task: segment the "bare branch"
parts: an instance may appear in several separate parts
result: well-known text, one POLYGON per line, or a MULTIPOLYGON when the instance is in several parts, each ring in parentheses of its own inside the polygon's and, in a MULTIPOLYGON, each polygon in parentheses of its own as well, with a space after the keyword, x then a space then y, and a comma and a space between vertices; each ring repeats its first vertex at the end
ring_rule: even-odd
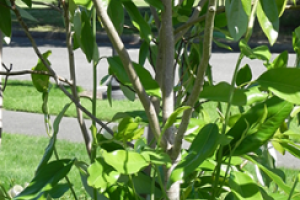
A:
MULTIPOLYGON (((203 54, 200 65, 199 65, 197 74, 197 78, 194 85, 193 89, 186 104, 188 106, 193 107, 197 100, 200 94, 203 89, 204 78, 206 69, 208 65, 211 53, 213 33, 215 15, 217 11, 216 10, 217 0, 210 0, 208 10, 206 16, 205 30, 204 34, 203 45, 203 54)), ((188 126, 192 111, 192 107, 183 113, 182 120, 177 133, 173 150, 172 155, 173 159, 175 157, 176 159, 180 153, 182 142, 184 135, 185 132, 188 126)))
MULTIPOLYGON (((122 62, 128 76, 135 90, 136 91, 143 106, 148 112, 146 112, 147 116, 149 120, 150 127, 155 135, 156 140, 160 139, 159 138, 161 133, 158 118, 156 114, 155 109, 143 87, 138 76, 137 75, 132 64, 132 62, 128 53, 115 28, 112 23, 103 7, 101 0, 93 0, 97 13, 100 18, 103 25, 114 48, 117 52, 122 62)), ((164 148, 166 145, 162 139, 160 145, 164 148)))
POLYGON ((153 6, 150 6, 150 10, 152 15, 153 15, 155 23, 156 26, 158 30, 159 30, 159 29, 161 25, 158 14, 156 10, 153 6))

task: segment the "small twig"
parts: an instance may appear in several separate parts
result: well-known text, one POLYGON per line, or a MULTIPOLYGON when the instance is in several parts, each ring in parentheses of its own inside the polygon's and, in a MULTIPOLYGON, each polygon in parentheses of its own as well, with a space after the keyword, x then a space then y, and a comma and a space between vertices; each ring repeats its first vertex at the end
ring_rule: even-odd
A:
MULTIPOLYGON (((5 76, 5 80, 2 90, 2 92, 4 92, 7 84, 7 82, 9 75, 7 75, 5 76)), ((10 68, 8 69, 2 62, 2 65, 9 74, 12 69, 12 66, 14 65, 10 64, 10 68)))

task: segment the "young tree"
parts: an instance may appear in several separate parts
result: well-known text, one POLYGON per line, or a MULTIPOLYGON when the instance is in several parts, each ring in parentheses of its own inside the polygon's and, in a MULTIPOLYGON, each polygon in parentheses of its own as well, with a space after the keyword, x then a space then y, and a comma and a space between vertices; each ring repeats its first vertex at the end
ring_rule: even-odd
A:
MULTIPOLYGON (((279 31, 279 18, 285 10, 287 1, 247 0, 225 0, 225 7, 219 6, 218 0, 182 0, 178 1, 160 0, 145 0, 151 11, 152 16, 142 16, 133 1, 129 0, 77 0, 61 1, 65 22, 71 77, 69 81, 57 75, 47 60, 50 53, 40 53, 31 36, 14 1, 0 0, 0 28, 6 36, 11 36, 10 21, 10 9, 14 12, 27 34, 40 60, 38 65, 31 71, 33 83, 43 95, 43 113, 48 117, 47 105, 49 76, 53 77, 56 83, 77 107, 78 121, 80 125, 91 163, 86 163, 73 159, 58 159, 55 144, 59 123, 70 104, 66 105, 53 124, 53 135, 31 183, 16 199, 28 199, 49 197, 66 187, 72 187, 67 178, 68 186, 57 183, 65 177, 74 164, 79 170, 85 190, 95 199, 142 199, 147 198, 176 200, 185 199, 261 199, 292 198, 299 193, 285 184, 274 169, 273 161, 267 150, 260 152, 259 148, 265 146, 271 141, 275 148, 282 152, 286 150, 299 157, 299 146, 287 139, 292 130, 288 130, 288 125, 295 122, 299 109, 293 105, 299 105, 300 85, 298 68, 287 68, 287 52, 284 52, 271 62, 271 54, 267 46, 260 46, 252 50, 248 45, 256 18, 272 46, 275 42, 279 31), (121 85, 123 92, 130 100, 134 100, 136 93, 144 108, 144 113, 129 112, 116 114, 113 120, 118 122, 118 129, 114 132, 95 116, 96 112, 97 65, 100 59, 96 41, 96 22, 98 18, 118 55, 107 58, 109 65, 108 75, 103 81, 114 77, 121 85), (240 52, 231 83, 222 82, 215 85, 213 81, 209 62, 213 42, 222 48, 231 49, 223 40, 233 40, 239 42, 240 52), (81 48, 89 62, 92 62, 94 75, 93 106, 91 113, 82 106, 76 90, 76 75, 73 49, 81 48), (142 41, 140 48, 138 63, 132 61, 120 37, 123 31, 125 9, 142 41), (243 169, 245 162, 251 162, 264 172, 264 185, 269 186, 270 180, 279 186, 279 191, 272 193, 260 186, 243 169), (262 60, 268 70, 257 79, 253 81, 250 65, 240 66, 244 57, 262 60), (86 114, 92 119, 91 140, 83 120, 81 112, 86 114), (148 142, 141 135, 148 124, 150 137, 148 142), (144 66, 147 59, 155 73, 153 77, 144 66), (65 90, 62 82, 72 85, 72 95, 65 90), (111 136, 95 128, 98 122, 111 136), (183 148, 182 144, 184 140, 190 143, 189 148, 183 148), (49 161, 53 153, 57 156, 57 161, 49 161), (175 74, 179 74, 179 81, 175 82, 175 74), (208 116, 207 104, 210 110, 208 116), (267 159, 269 164, 263 161, 267 159)), ((299 55, 300 29, 296 29, 293 38, 294 51, 299 55)), ((31 8, 32 0, 22 0, 31 8)), ((76 191, 71 190, 76 199, 76 191)), ((108 94, 112 91, 109 85, 108 94)))

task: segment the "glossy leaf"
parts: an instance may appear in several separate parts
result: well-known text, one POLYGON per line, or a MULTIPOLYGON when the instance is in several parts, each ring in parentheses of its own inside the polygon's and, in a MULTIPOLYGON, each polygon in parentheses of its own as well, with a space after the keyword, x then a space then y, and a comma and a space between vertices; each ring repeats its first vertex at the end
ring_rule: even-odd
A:
MULTIPOLYGON (((45 75, 37 74, 31 74, 31 76, 33 84, 38 91, 41 92, 48 92, 49 80, 49 76, 45 75)), ((38 59, 38 62, 36 66, 32 68, 32 70, 48 72, 48 70, 46 66, 44 65, 40 59, 38 59)), ((46 61, 49 66, 50 64, 50 63, 48 59, 49 55, 51 55, 52 52, 49 50, 43 54, 42 55, 42 56, 46 61)))
POLYGON ((21 13, 20 14, 22 17, 23 18, 30 20, 34 22, 38 22, 39 21, 28 12, 24 9, 21 8, 17 6, 17 8, 16 6, 17 10, 21 13))
POLYGON ((263 31, 267 37, 269 41, 269 42, 272 46, 276 41, 278 36, 279 28, 279 20, 277 6, 275 1, 264 0, 260 0, 258 3, 257 10, 257 15, 258 21, 263 31))
POLYGON ((140 153, 146 158, 149 158, 149 162, 152 164, 159 165, 164 165, 168 168, 171 167, 172 162, 169 156, 164 152, 158 150, 146 149, 148 150, 144 150, 140 153))
POLYGON ((126 86, 120 85, 120 88, 125 96, 126 96, 127 99, 133 102, 136 98, 136 96, 135 92, 130 89, 130 88, 126 86))
MULTIPOLYGON (((241 106, 246 105, 251 105, 251 104, 264 101, 267 98, 267 94, 261 92, 258 88, 259 87, 251 87, 253 88, 245 89, 236 89, 235 88, 233 97, 232 102, 233 105, 241 106)), ((211 101, 222 102, 228 102, 229 98, 230 90, 231 87, 228 83, 224 82, 220 82, 220 83, 214 86, 205 86, 204 85, 203 90, 200 94, 200 98, 206 99, 211 101)))
POLYGON ((263 200, 263 198, 259 190, 259 188, 255 181, 248 175, 245 173, 237 171, 232 171, 230 174, 229 181, 229 185, 231 190, 234 194, 237 200, 263 200))
POLYGON ((214 42, 218 47, 226 49, 232 51, 232 49, 229 45, 216 41, 218 40, 213 40, 214 42))
POLYGON ((164 10, 164 6, 162 2, 159 0, 145 0, 145 2, 154 7, 160 10, 164 10))
POLYGON ((247 64, 239 70, 237 74, 236 83, 236 85, 240 86, 241 85, 246 83, 252 80, 252 72, 250 66, 247 64))
POLYGON ((272 63, 268 64, 266 64, 266 65, 268 69, 279 68, 286 68, 288 63, 288 53, 289 52, 285 51, 283 52, 276 57, 272 63))
POLYGON ((138 137, 143 134, 143 128, 141 129, 139 129, 139 123, 135 122, 134 122, 133 118, 125 117, 127 118, 123 118, 121 122, 119 123, 118 127, 118 131, 114 136, 115 139, 122 141, 131 141, 135 138, 137 137, 137 133, 139 135, 138 137))
POLYGON ((275 0, 277 7, 278 12, 278 16, 281 17, 285 10, 286 5, 288 1, 289 0, 275 0))
POLYGON ((182 106, 184 107, 180 107, 175 110, 169 117, 166 122, 162 130, 161 136, 162 135, 163 135, 165 131, 173 125, 176 121, 180 114, 182 114, 185 110, 190 109, 192 109, 188 106, 182 106))
POLYGON ((56 160, 58 161, 53 161, 44 166, 37 172, 35 176, 31 182, 16 198, 19 199, 31 199, 37 196, 42 189, 49 184, 53 185, 52 186, 56 185, 59 181, 67 175, 73 165, 75 160, 56 160))
POLYGON ((202 128, 194 140, 189 149, 188 154, 175 168, 172 172, 169 180, 168 181, 167 186, 168 188, 174 183, 182 180, 193 172, 199 167, 204 160, 213 155, 216 149, 219 144, 219 132, 218 128, 216 124, 208 124, 202 128))
POLYGON ((131 200, 135 199, 135 195, 131 188, 126 185, 122 185, 118 186, 113 186, 109 188, 108 188, 106 192, 107 192, 110 200, 114 199, 123 200, 131 200))
POLYGON ((279 140, 280 145, 286 150, 292 154, 294 156, 298 158, 300 158, 300 150, 299 146, 298 146, 292 142, 290 141, 281 140, 280 142, 279 140))
POLYGON ((92 33, 92 28, 90 22, 90 20, 86 12, 81 12, 81 18, 82 26, 81 30, 80 39, 81 48, 85 54, 86 58, 87 58, 88 62, 91 62, 94 56, 94 53, 95 47, 97 44, 95 43, 95 39, 92 33))
POLYGON ((55 119, 53 125, 54 131, 52 136, 46 149, 42 159, 40 162, 38 167, 37 168, 36 172, 38 172, 41 168, 47 164, 51 157, 53 153, 57 137, 57 136, 59 129, 59 125, 62 118, 67 110, 71 104, 71 103, 67 104, 66 104, 63 109, 55 119))
POLYGON ((300 78, 299 80, 300 73, 300 69, 298 68, 275 68, 277 69, 272 69, 267 71, 260 76, 257 80, 257 83, 261 86, 267 89, 272 92, 277 96, 289 102, 296 104, 300 104, 300 78))
POLYGON ((131 19, 132 24, 139 30, 141 38, 150 43, 152 37, 151 34, 151 29, 149 25, 144 19, 137 8, 132 1, 124 1, 122 2, 131 19))
MULTIPOLYGON (((75 161, 75 165, 79 171, 80 172, 80 176, 82 184, 86 192, 87 193, 91 196, 89 197, 95 198, 94 195, 95 189, 88 185, 87 181, 88 177, 88 173, 87 171, 88 165, 86 163, 79 161, 75 161)), ((96 192, 97 196, 97 200, 108 200, 105 196, 99 193, 99 191, 96 192)))
POLYGON ((246 56, 251 59, 259 59, 265 61, 269 61, 271 57, 271 54, 268 47, 264 45, 259 46, 253 49, 251 49, 248 45, 245 40, 242 39, 239 43, 239 45, 241 52, 242 53, 246 56))
POLYGON ((30 9, 32 6, 32 1, 30 0, 22 0, 30 9))
POLYGON ((103 152, 102 156, 106 163, 110 165, 117 171, 123 174, 132 174, 137 172, 149 165, 149 164, 143 156, 137 153, 132 151, 121 150, 117 150, 109 153, 103 152))
POLYGON ((149 44, 148 46, 147 42, 144 41, 141 45, 140 47, 139 54, 139 63, 142 67, 144 65, 147 57, 148 57, 149 53, 149 44))
POLYGON ((89 185, 95 188, 101 188, 101 191, 103 191, 108 187, 116 183, 120 175, 121 174, 116 171, 114 171, 114 169, 110 166, 106 164, 103 160, 104 159, 98 158, 88 169, 89 176, 87 180, 87 181, 89 185))
POLYGON ((260 169, 266 173, 264 174, 267 174, 278 186, 279 187, 287 194, 289 194, 291 192, 291 188, 284 183, 284 181, 276 174, 269 170, 265 167, 259 163, 257 162, 251 157, 247 155, 244 155, 243 157, 248 160, 257 165, 259 168, 260 169))
MULTIPOLYGON (((136 72, 139 77, 141 82, 145 89, 148 95, 154 96, 161 97, 161 93, 160 88, 158 84, 152 77, 149 71, 142 66, 136 63, 133 63, 134 68, 136 72)), ((119 57, 111 57, 107 59, 109 64, 109 74, 114 75, 122 84, 127 86, 132 87, 132 84, 127 74, 119 57)))
POLYGON ((244 1, 238 0, 226 0, 225 4, 225 8, 227 20, 227 24, 231 37, 236 41, 238 41, 245 33, 247 29, 248 20, 248 8, 246 12, 243 5, 244 3, 246 9, 250 6, 245 4, 250 4, 251 7, 251 1, 249 0, 244 1))
POLYGON ((124 19, 124 11, 122 3, 122 1, 118 0, 109 0, 109 3, 107 9, 107 13, 109 16, 111 20, 119 35, 121 35, 123 31, 124 19))
POLYGON ((267 142, 274 135, 276 131, 288 116, 291 111, 293 107, 293 104, 282 100, 276 97, 274 97, 264 102, 256 105, 250 109, 243 115, 239 119, 233 127, 228 131, 227 135, 234 137, 229 146, 224 146, 224 152, 226 156, 230 153, 230 149, 232 150, 236 148, 232 155, 242 155, 252 151, 254 151, 267 142))

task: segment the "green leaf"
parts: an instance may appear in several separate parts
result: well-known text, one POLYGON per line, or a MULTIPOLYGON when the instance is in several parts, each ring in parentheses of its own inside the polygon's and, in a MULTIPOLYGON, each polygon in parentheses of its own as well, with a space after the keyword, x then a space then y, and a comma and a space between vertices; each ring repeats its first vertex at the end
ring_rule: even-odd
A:
POLYGON ((112 96, 111 95, 112 91, 112 87, 111 80, 109 84, 108 83, 107 93, 107 97, 110 107, 112 107, 112 96))
POLYGON ((263 200, 263 199, 258 186, 255 182, 250 176, 245 173, 237 171, 232 171, 230 174, 229 181, 229 185, 231 190, 235 195, 236 199, 243 200, 263 200))
POLYGON ((10 38, 11 36, 11 15, 9 7, 6 2, 5 0, 0 0, 0 29, 3 33, 6 36, 10 38))
POLYGON ((87 180, 87 183, 91 186, 95 188, 101 188, 101 191, 103 191, 108 187, 109 187, 115 183, 116 183, 120 175, 121 174, 116 171, 114 171, 114 169, 110 166, 105 163, 102 158, 98 158, 100 159, 96 159, 96 160, 88 169, 89 176, 87 180))
POLYGON ((237 74, 236 83, 236 85, 240 86, 241 85, 251 81, 252 79, 252 72, 250 66, 247 64, 239 70, 237 74))
MULTIPOLYGON (((153 179, 153 178, 147 175, 143 172, 139 172, 137 175, 132 177, 133 183, 135 187, 135 191, 139 194, 153 194, 153 191, 151 191, 151 183, 153 179)), ((154 191, 156 197, 157 196, 161 196, 162 194, 161 190, 159 186, 158 187, 156 183, 154 191)))
POLYGON ((149 164, 143 156, 137 153, 132 151, 121 150, 117 150, 112 152, 108 153, 104 151, 103 152, 102 156, 106 163, 110 165, 117 171, 123 174, 132 174, 137 172, 149 165, 149 164))
POLYGON ((214 23, 214 27, 222 28, 223 27, 227 26, 227 24, 226 13, 219 13, 221 14, 217 14, 215 17, 214 23))
POLYGON ((121 35, 123 31, 124 19, 124 10, 122 5, 122 1, 118 0, 109 0, 109 3, 107 9, 107 13, 109 16, 111 20, 119 35, 121 35))
POLYGON ((92 0, 71 0, 74 1, 75 4, 78 5, 82 6, 88 9, 90 9, 91 8, 93 4, 92 0))
POLYGON ((249 17, 248 12, 249 4, 248 6, 249 2, 251 7, 251 0, 244 1, 238 0, 226 0, 225 4, 225 8, 228 28, 231 36, 235 41, 237 41, 244 35, 247 30, 248 19, 249 17), (247 11, 244 10, 244 8, 247 8, 247 11))
POLYGON ((239 42, 239 46, 242 54, 243 53, 246 56, 251 59, 259 59, 265 61, 269 61, 271 57, 271 54, 268 47, 266 45, 262 45, 257 47, 253 49, 250 48, 244 39, 243 39, 239 42))
POLYGON ((225 155, 230 154, 230 151, 236 148, 232 155, 236 155, 236 156, 245 154, 249 152, 257 150, 260 146, 264 144, 273 136, 276 131, 284 121, 289 115, 293 107, 293 104, 282 100, 276 97, 274 97, 264 102, 256 105, 250 109, 244 114, 242 115, 232 128, 228 131, 227 135, 234 137, 229 146, 224 146, 224 151, 225 155))
MULTIPOLYGON (((31 74, 32 81, 35 87, 38 91, 43 93, 44 92, 48 92, 49 80, 49 76, 45 75, 35 74, 31 74)), ((48 72, 48 70, 46 66, 44 65, 40 59, 38 59, 38 62, 36 66, 32 68, 32 70, 48 72)), ((43 54, 42 55, 42 56, 49 66, 51 64, 48 59, 49 55, 51 55, 52 52, 49 50, 43 54)))
POLYGON ((296 104, 300 104, 300 69, 298 68, 275 68, 277 69, 272 69, 267 71, 260 76, 257 80, 257 83, 261 86, 265 88, 266 88, 277 96, 289 102, 296 104))
POLYGON ((279 15, 277 16, 281 17, 285 10, 286 5, 288 1, 289 0, 275 0, 277 7, 277 8, 279 15))
MULTIPOLYGON (((136 63, 133 63, 133 66, 141 82, 145 89, 147 94, 151 96, 156 96, 160 98, 161 97, 161 93, 160 88, 158 84, 152 77, 149 71, 142 66, 136 63)), ((127 74, 119 57, 115 56, 116 57, 111 57, 107 59, 109 64, 109 74, 114 75, 122 84, 127 86, 132 87, 132 84, 127 74)))
POLYGON ((41 190, 46 186, 49 184, 53 187, 54 186, 63 178, 67 175, 73 165, 75 160, 70 160, 64 159, 66 160, 59 160, 53 161, 42 167, 40 169, 36 174, 31 183, 15 198, 20 199, 31 199, 38 195, 41 190))
POLYGON ((218 47, 226 49, 232 51, 232 49, 229 45, 216 41, 218 40, 213 40, 214 42, 218 47))
POLYGON ((126 117, 122 119, 118 126, 118 131, 114 136, 115 139, 122 141, 131 141, 138 138, 143 134, 144 130, 144 128, 139 128, 139 123, 135 122, 134 123, 134 119, 129 117, 126 117))
POLYGON ((285 51, 278 55, 271 64, 266 64, 266 65, 268 69, 279 68, 286 68, 288 63, 288 53, 285 49, 285 51))
POLYGON ((162 2, 159 0, 145 0, 145 2, 149 4, 149 5, 154 7, 160 10, 164 10, 164 6, 162 2))
POLYGON ((148 46, 147 42, 144 41, 141 45, 140 47, 139 54, 139 63, 142 67, 144 65, 147 57, 148 57, 149 53, 149 44, 148 46))
POLYGON ((278 36, 279 28, 279 20, 277 6, 275 1, 264 0, 260 0, 258 3, 257 10, 257 15, 258 21, 263 31, 267 37, 271 46, 276 42, 278 36))
POLYGON ((126 96, 127 99, 133 102, 136 98, 135 92, 130 89, 130 88, 126 86, 120 85, 120 88, 125 96, 126 96))
POLYGON ((32 21, 34 22, 38 22, 39 21, 28 12, 24 9, 21 8, 17 6, 16 9, 17 7, 17 9, 20 13, 21 17, 32 21))
POLYGON ((295 145, 294 143, 288 140, 280 140, 279 143, 284 149, 288 151, 294 156, 298 158, 300 158, 300 151, 299 146, 295 145))
POLYGON ((267 174, 281 189, 287 194, 289 194, 291 192, 291 188, 284 183, 284 181, 276 174, 269 170, 265 167, 256 161, 251 157, 247 155, 244 155, 243 157, 248 160, 257 165, 259 168, 260 169, 266 173, 264 174, 267 174))
POLYGON ((150 43, 152 37, 151 34, 151 29, 149 25, 144 19, 137 8, 132 1, 122 1, 123 4, 131 19, 132 24, 139 30, 141 38, 150 43))
POLYGON ((53 153, 57 137, 58 132, 59 130, 59 126, 60 122, 64 115, 67 110, 72 103, 68 103, 70 104, 66 104, 63 109, 59 114, 54 121, 53 125, 54 131, 52 136, 46 149, 42 159, 39 164, 37 168, 36 172, 40 171, 41 168, 47 164, 51 157, 53 153))
MULTIPOLYGON (((95 189, 90 186, 89 186, 87 182, 88 176, 87 168, 88 168, 87 164, 83 162, 79 161, 75 161, 75 165, 78 169, 80 173, 80 176, 82 184, 85 190, 90 196, 90 197, 95 198, 94 195, 95 189)), ((97 200, 108 200, 104 195, 100 194, 98 190, 97 189, 96 195, 97 193, 97 200)))
POLYGON ((161 136, 162 135, 163 135, 167 129, 171 127, 176 121, 180 114, 182 114, 185 110, 190 109, 192 108, 188 106, 182 106, 184 107, 180 107, 175 110, 169 117, 166 122, 162 130, 161 136))
POLYGON ((170 159, 169 155, 164 152, 158 150, 148 149, 147 150, 143 150, 141 153, 145 158, 149 158, 149 162, 152 164, 162 166, 160 165, 164 165, 168 168, 171 167, 172 163, 171 159, 170 159))
POLYGON ((178 181, 182 180, 197 169, 201 164, 203 162, 209 157, 213 155, 216 149, 219 144, 219 133, 218 126, 215 124, 210 123, 203 127, 193 141, 189 149, 188 154, 175 168, 172 172, 169 181, 168 179, 167 188, 168 188, 174 183, 178 181))
POLYGON ((32 6, 32 1, 30 0, 22 0, 30 9, 32 6))
POLYGON ((90 23, 90 19, 87 14, 86 12, 81 12, 81 18, 82 26, 81 30, 80 39, 81 48, 85 54, 88 61, 89 62, 91 62, 94 56, 95 45, 96 47, 97 45, 95 39, 92 33, 92 28, 90 23))
MULTIPOLYGON (((232 101, 232 104, 238 106, 251 105, 251 104, 264 101, 267 97, 267 94, 261 92, 258 88, 259 87, 252 87, 248 89, 235 89, 232 101)), ((228 102, 230 93, 231 87, 227 82, 220 82, 219 84, 212 86, 205 86, 204 85, 203 90, 200 94, 200 98, 206 99, 211 101, 222 102, 228 102)))

